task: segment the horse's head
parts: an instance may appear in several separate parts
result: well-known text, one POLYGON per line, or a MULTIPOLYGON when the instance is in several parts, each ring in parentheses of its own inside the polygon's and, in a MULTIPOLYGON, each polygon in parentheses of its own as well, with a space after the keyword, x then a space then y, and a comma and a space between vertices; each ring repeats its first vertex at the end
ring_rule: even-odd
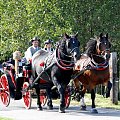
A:
POLYGON ((72 56, 74 59, 74 61, 76 61, 80 55, 79 46, 80 48, 80 43, 78 39, 77 40, 78 33, 74 35, 70 36, 65 33, 64 36, 64 40, 65 46, 64 46, 66 53, 68 56, 72 56))
POLYGON ((97 52, 97 54, 104 56, 105 59, 109 59, 110 57, 110 50, 111 44, 109 40, 108 39, 108 34, 104 35, 103 36, 102 32, 97 40, 96 48, 97 52))

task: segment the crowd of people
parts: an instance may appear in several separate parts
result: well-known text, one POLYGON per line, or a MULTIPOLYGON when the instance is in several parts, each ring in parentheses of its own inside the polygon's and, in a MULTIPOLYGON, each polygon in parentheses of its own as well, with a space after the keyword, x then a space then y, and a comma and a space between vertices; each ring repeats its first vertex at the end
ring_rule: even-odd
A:
POLYGON ((14 58, 9 58, 9 60, 3 63, 3 67, 4 66, 8 65, 12 67, 12 69, 15 69, 15 59, 17 58, 14 57, 15 55, 14 54, 18 54, 19 57, 20 55, 20 59, 18 59, 18 66, 22 66, 22 64, 30 63, 33 55, 39 50, 41 50, 41 49, 46 51, 47 52, 51 52, 51 54, 54 50, 53 45, 53 41, 50 39, 46 40, 44 43, 44 47, 43 48, 39 47, 41 46, 41 42, 39 38, 40 37, 34 37, 30 42, 30 46, 28 48, 25 52, 24 54, 25 54, 23 58, 22 55, 20 51, 16 51, 13 53, 13 57, 14 58))

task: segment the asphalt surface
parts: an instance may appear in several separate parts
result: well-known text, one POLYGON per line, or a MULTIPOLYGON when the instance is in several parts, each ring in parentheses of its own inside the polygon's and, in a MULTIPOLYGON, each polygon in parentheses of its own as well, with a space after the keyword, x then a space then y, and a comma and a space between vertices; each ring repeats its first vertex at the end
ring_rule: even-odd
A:
MULTIPOLYGON (((32 104, 31 109, 27 110, 25 109, 24 105, 23 100, 12 100, 11 98, 10 105, 7 107, 3 106, 3 105, 0 100, 0 117, 4 117, 11 118, 14 120, 120 120, 120 110, 107 109, 103 108, 97 108, 98 112, 98 114, 94 114, 90 113, 90 106, 89 108, 88 106, 86 111, 81 111, 79 108, 79 104, 78 106, 74 106, 70 105, 68 109, 66 109, 66 113, 58 113, 59 105, 53 103, 54 107, 54 109, 52 110, 47 110, 46 106, 43 107, 43 111, 37 111, 36 108, 36 101, 34 98, 32 104)), ((0 68, 2 71, 1 67, 0 65, 0 68)))
POLYGON ((86 111, 80 111, 79 108, 79 104, 78 106, 74 106, 70 105, 70 106, 67 110, 66 108, 66 113, 59 113, 58 110, 58 105, 53 103, 54 107, 54 109, 52 110, 47 110, 46 106, 43 107, 43 111, 37 111, 36 108, 36 100, 33 100, 31 109, 27 110, 24 107, 23 101, 21 100, 11 100, 11 102, 9 106, 7 107, 3 106, 0 100, 0 117, 5 117, 12 118, 14 120, 120 120, 120 110, 107 109, 103 108, 97 108, 98 112, 98 114, 94 114, 90 113, 90 106, 89 108, 88 106, 86 111))

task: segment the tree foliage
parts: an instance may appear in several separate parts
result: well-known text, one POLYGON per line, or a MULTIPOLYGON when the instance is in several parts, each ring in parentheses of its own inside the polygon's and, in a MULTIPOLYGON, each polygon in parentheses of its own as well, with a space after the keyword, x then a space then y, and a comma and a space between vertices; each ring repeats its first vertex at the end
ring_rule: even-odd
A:
POLYGON ((35 36, 39 36, 42 42, 43 43, 46 39, 50 38, 54 40, 54 42, 58 41, 60 36, 65 32, 71 34, 73 34, 77 32, 79 33, 79 39, 81 43, 81 50, 85 51, 84 50, 84 47, 89 38, 94 36, 94 34, 98 36, 101 32, 106 33, 108 33, 112 43, 112 50, 118 52, 118 55, 120 55, 120 20, 120 7, 119 0, 1 0, 0 5, 1 24, 0 25, 0 61, 4 60, 8 57, 10 57, 15 50, 20 50, 23 52, 26 50, 29 45, 29 41, 35 36))

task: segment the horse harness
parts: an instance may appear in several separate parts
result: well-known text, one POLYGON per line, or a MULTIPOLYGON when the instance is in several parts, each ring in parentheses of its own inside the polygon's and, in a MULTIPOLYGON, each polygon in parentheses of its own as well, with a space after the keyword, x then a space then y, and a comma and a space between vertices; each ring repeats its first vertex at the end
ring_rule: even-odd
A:
POLYGON ((69 70, 73 69, 74 65, 75 65, 74 62, 75 61, 69 61, 61 59, 60 56, 59 49, 56 49, 51 55, 51 53, 46 57, 44 61, 43 61, 39 64, 42 68, 43 69, 40 74, 39 76, 37 79, 38 81, 38 78, 39 78, 43 79, 42 76, 43 72, 49 79, 50 81, 50 77, 48 73, 47 74, 47 70, 51 68, 54 64, 57 64, 58 67, 64 70, 69 70), (65 64, 64 62, 68 63, 70 64, 65 64))
POLYGON ((97 71, 101 70, 99 71, 107 69, 109 66, 109 64, 107 60, 106 59, 103 63, 99 63, 95 62, 96 61, 92 58, 91 58, 85 54, 83 54, 80 59, 80 61, 75 64, 75 68, 74 69, 78 71, 80 72, 78 72, 72 76, 72 78, 73 80, 80 76, 81 74, 87 70, 99 70, 97 71))
MULTIPOLYGON (((59 49, 56 49, 55 55, 55 59, 57 66, 64 70, 69 70, 73 69, 74 65, 75 65, 74 62, 74 61, 65 60, 61 59, 60 54, 60 53, 59 49), (66 65, 66 63, 67 63, 67 64, 66 65)), ((73 58, 71 56, 67 56, 67 55, 63 53, 64 55, 65 56, 73 58)))

